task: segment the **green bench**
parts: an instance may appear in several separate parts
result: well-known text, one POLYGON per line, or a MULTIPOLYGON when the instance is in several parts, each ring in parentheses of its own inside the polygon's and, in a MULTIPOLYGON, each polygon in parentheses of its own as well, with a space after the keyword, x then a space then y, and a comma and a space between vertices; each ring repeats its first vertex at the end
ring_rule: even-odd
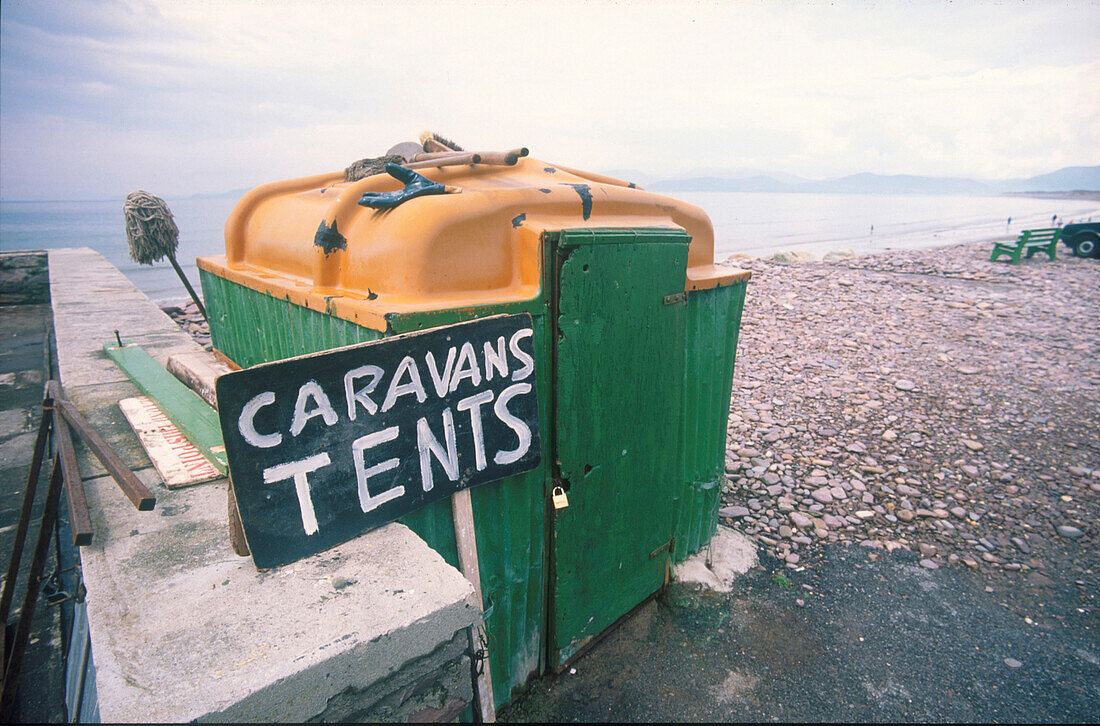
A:
POLYGON ((990 258, 992 262, 1002 255, 1010 256, 1012 264, 1017 264, 1020 260, 1022 253, 1026 252, 1026 258, 1030 258, 1037 252, 1046 252, 1052 260, 1056 259, 1056 248, 1061 236, 1062 228, 1042 228, 1044 229, 1024 230, 1014 242, 997 242, 990 258))

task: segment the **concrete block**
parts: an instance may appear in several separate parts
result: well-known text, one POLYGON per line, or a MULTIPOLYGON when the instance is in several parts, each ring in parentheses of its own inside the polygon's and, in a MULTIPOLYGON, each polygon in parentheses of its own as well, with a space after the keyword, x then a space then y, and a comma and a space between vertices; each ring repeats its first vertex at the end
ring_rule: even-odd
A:
MULTIPOLYGON (((390 524, 333 549, 273 571, 257 572, 250 559, 232 553, 226 529, 226 487, 224 482, 176 491, 159 490, 156 510, 137 513, 108 477, 85 483, 95 531, 95 542, 81 552, 101 715, 104 721, 304 721, 321 715, 349 692, 362 691, 395 675, 452 640, 481 616, 471 584, 402 524, 390 524)), ((147 469, 138 475, 149 484, 155 475, 147 469)))
POLYGON ((709 544, 698 552, 673 566, 672 579, 663 597, 672 605, 693 606, 722 601, 725 594, 731 591, 735 580, 757 564, 758 558, 755 543, 748 537, 730 528, 720 526, 709 544))
POLYGON ((471 584, 405 526, 393 523, 322 553, 272 571, 258 572, 250 559, 233 554, 227 528, 227 482, 223 479, 198 487, 168 491, 161 483, 116 403, 139 392, 101 350, 116 328, 164 365, 171 356, 200 354, 202 349, 98 254, 85 248, 49 252, 60 373, 66 396, 158 497, 152 512, 137 512, 96 461, 83 451, 79 461, 94 527, 94 543, 80 552, 96 677, 94 687, 103 721, 195 721, 417 720, 454 717, 472 698, 464 630, 481 619, 480 603, 471 584))
POLYGON ((141 344, 158 361, 165 365, 170 354, 202 351, 200 347, 151 301, 98 253, 87 248, 50 250, 50 277, 54 316, 54 329, 59 351, 64 350, 67 355, 59 356, 60 375, 67 388, 123 381, 128 379, 103 352, 103 346, 115 340, 115 329, 123 338, 141 344))
POLYGON ((87 310, 77 305, 56 305, 54 309, 54 325, 58 349, 63 347, 71 353, 59 361, 61 377, 69 387, 128 380, 126 376, 103 351, 103 346, 115 341, 114 330, 124 322, 142 321, 142 325, 131 325, 129 334, 123 333, 123 339, 140 345, 163 365, 172 354, 191 353, 202 350, 188 335, 173 324, 167 316, 159 315, 164 321, 133 316, 111 320, 105 313, 97 319, 85 316, 87 310), (146 325, 165 323, 174 327, 148 332, 133 332, 150 329, 146 325))
POLYGON ((11 252, 0 252, 0 306, 11 305, 41 304, 49 301, 49 292, 47 258, 45 251, 27 251, 11 252))
POLYGON ((330 700, 325 712, 311 719, 316 722, 444 722, 454 720, 473 699, 469 660, 466 654, 468 643, 465 631, 458 631, 452 639, 436 648, 432 653, 407 663, 390 677, 379 680, 364 690, 349 689, 330 700))

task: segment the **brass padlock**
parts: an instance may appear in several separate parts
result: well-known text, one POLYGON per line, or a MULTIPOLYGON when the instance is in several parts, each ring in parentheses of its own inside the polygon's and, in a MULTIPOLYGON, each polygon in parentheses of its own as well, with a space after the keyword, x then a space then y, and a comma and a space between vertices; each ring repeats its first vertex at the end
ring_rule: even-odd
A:
POLYGON ((560 486, 555 486, 552 492, 552 500, 555 509, 562 509, 568 507, 569 504, 565 490, 560 486))

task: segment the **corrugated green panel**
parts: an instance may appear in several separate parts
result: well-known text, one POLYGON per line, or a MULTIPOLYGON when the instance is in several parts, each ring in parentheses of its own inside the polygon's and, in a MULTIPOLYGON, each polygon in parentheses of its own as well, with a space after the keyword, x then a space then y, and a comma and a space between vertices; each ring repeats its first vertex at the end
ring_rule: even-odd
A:
MULTIPOLYGON (((662 583, 665 564, 663 551, 651 559, 648 554, 674 536, 676 562, 708 542, 714 531, 723 478, 728 407, 745 284, 691 293, 687 301, 664 305, 663 296, 682 291, 688 235, 667 230, 577 230, 561 233, 562 248, 569 251, 561 270, 563 340, 556 355, 568 358, 557 401, 553 402, 552 334, 545 300, 396 317, 390 321, 394 331, 416 330, 499 313, 533 312, 544 460, 536 470, 472 490, 496 700, 502 706, 543 663, 547 568, 555 570, 551 591, 551 649, 557 658, 567 658, 662 583), (560 458, 563 476, 570 481, 570 507, 556 514, 553 566, 547 539, 546 504, 553 463, 560 458), (587 273, 604 270, 597 283, 587 273), (550 419, 553 405, 558 407, 557 424, 550 419), (559 437, 559 452, 550 450, 559 437)), ((381 338, 383 334, 204 273, 201 278, 215 347, 244 366, 381 338)), ((458 566, 451 511, 444 501, 402 519, 451 564, 458 566)))
MULTIPOLYGON (((471 489, 488 637, 495 698, 499 707, 510 702, 513 692, 523 686, 531 675, 539 672, 542 661, 543 644, 545 559, 547 555, 546 536, 546 497, 551 460, 549 429, 550 391, 549 338, 546 315, 533 316, 540 419, 540 430, 543 434, 543 457, 538 469, 471 489)), ((450 503, 440 502, 407 516, 401 520, 453 565, 459 567, 450 503)))
MULTIPOLYGON (((529 676, 539 672, 543 656, 544 590, 546 546, 546 495, 552 458, 550 447, 549 397, 551 389, 547 316, 533 316, 540 423, 544 455, 538 469, 471 489, 489 645, 495 698, 499 707, 509 703, 514 692, 525 684, 529 676)), ((453 565, 459 567, 450 503, 440 502, 411 514, 401 520, 453 565)))
MULTIPOLYGON (((531 674, 538 672, 542 663, 546 542, 546 495, 552 456, 549 450, 551 436, 544 432, 542 462, 536 470, 472 489, 472 498, 495 695, 498 707, 510 702, 513 691, 522 686, 531 674)), ((382 333, 266 295, 204 272, 201 276, 214 346, 243 367, 385 337, 382 333)), ((439 502, 406 516, 402 521, 454 566, 459 567, 450 502, 439 502)), ((533 316, 541 431, 550 432, 550 344, 544 302, 526 303, 522 309, 543 311, 533 316)), ((419 320, 414 315, 401 318, 405 329, 421 329, 453 322, 447 313, 432 313, 419 320)), ((502 309, 481 306, 476 317, 518 311, 515 305, 502 309)), ((468 320, 468 310, 454 314, 468 320)))
POLYGON ((679 414, 683 383, 685 304, 665 304, 666 297, 683 291, 689 236, 677 231, 613 231, 605 238, 601 230, 578 232, 562 232, 555 355, 557 452, 562 484, 568 486, 569 508, 554 511, 552 551, 551 664, 560 665, 663 584, 668 560, 667 544, 672 534, 673 503, 679 486, 679 414))
POLYGON ((716 528, 721 489, 724 479, 725 446, 735 354, 746 287, 745 282, 734 285, 692 292, 687 301, 686 350, 681 438, 682 464, 681 488, 676 506, 674 561, 680 561, 708 543, 716 528))
POLYGON ((211 336, 214 347, 243 367, 382 338, 383 334, 347 321, 272 297, 200 270, 200 277, 210 321, 211 336))
POLYGON ((530 675, 539 672, 543 653, 544 594, 546 543, 546 490, 549 466, 546 462, 533 472, 478 487, 472 493, 479 553, 489 553, 490 566, 486 568, 484 555, 480 555, 483 593, 485 601, 487 630, 491 641, 491 663, 497 704, 509 703, 513 691, 522 686, 530 675))

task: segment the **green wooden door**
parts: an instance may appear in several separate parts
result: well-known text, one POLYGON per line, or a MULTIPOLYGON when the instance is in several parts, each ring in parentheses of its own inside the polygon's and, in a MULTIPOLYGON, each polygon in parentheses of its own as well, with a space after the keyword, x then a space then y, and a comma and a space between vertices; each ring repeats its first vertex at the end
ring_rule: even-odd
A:
POLYGON ((554 333, 556 481, 567 490, 569 506, 552 512, 549 656, 555 668, 664 584, 672 534, 674 501, 680 483, 679 440, 684 358, 685 305, 682 300, 689 235, 672 230, 574 230, 562 232, 557 248, 556 329, 554 333))

